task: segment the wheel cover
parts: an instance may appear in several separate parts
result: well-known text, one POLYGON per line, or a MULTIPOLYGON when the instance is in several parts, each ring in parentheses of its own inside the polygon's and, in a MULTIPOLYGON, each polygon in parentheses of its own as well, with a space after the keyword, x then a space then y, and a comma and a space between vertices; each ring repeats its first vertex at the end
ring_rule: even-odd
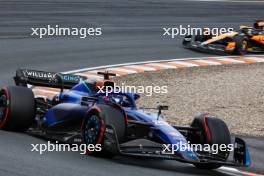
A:
POLYGON ((84 139, 87 145, 88 144, 97 144, 102 132, 102 123, 100 118, 96 115, 92 115, 86 122, 84 132, 84 139))

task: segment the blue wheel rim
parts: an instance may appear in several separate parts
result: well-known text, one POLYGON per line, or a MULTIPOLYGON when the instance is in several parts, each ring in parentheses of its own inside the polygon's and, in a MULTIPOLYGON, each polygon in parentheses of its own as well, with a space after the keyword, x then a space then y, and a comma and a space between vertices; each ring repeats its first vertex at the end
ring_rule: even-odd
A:
POLYGON ((89 144, 96 144, 99 136, 100 134, 101 127, 100 118, 98 116, 94 115, 90 116, 86 122, 84 132, 84 138, 86 143, 89 144))

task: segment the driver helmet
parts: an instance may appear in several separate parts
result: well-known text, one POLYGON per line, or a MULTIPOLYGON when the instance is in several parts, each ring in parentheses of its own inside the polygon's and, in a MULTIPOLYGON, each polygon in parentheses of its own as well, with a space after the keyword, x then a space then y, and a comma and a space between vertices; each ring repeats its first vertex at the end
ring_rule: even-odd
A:
POLYGON ((264 21, 262 20, 257 20, 254 24, 254 28, 258 30, 264 30, 264 21))

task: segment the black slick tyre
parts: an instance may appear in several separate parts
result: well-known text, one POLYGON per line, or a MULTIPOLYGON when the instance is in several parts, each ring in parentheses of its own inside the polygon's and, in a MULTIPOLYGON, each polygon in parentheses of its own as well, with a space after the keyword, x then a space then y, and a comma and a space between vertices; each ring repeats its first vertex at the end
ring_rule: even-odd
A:
POLYGON ((25 88, 27 87, 11 86, 7 86, 9 87, 3 87, 0 91, 0 129, 11 131, 26 131, 32 124, 34 120, 35 114, 35 104, 34 95, 31 89, 25 88))

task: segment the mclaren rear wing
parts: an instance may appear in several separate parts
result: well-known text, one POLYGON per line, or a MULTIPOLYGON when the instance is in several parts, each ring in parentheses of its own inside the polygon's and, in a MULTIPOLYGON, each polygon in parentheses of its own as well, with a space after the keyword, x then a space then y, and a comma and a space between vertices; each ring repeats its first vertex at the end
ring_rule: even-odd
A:
POLYGON ((81 81, 87 79, 87 78, 82 76, 70 74, 65 74, 53 72, 48 72, 40 71, 25 69, 18 69, 14 78, 15 84, 19 86, 25 86, 29 85, 38 86, 48 87, 65 89, 70 89, 81 81))

